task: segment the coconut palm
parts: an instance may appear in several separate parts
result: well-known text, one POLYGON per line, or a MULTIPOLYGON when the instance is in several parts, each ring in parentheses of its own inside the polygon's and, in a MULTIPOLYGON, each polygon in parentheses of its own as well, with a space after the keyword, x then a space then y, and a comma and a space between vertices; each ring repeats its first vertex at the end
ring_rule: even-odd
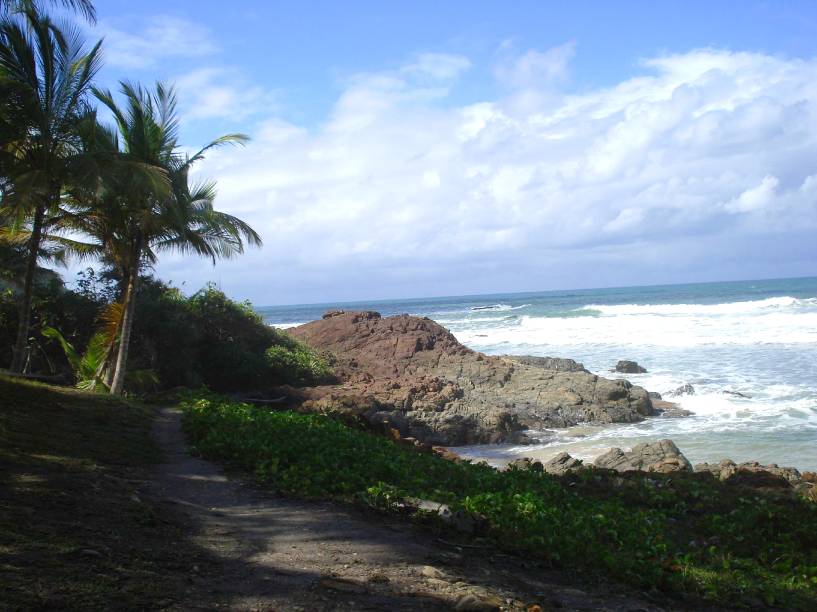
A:
POLYGON ((77 227, 102 245, 107 257, 118 267, 123 279, 122 299, 123 313, 110 392, 120 395, 123 391, 140 270, 156 262, 161 252, 170 250, 210 257, 214 261, 242 253, 245 244, 261 245, 260 236, 247 224, 236 217, 214 210, 215 183, 190 184, 189 169, 212 148, 228 144, 242 144, 249 139, 241 134, 230 134, 216 139, 192 156, 182 155, 178 141, 178 114, 174 90, 157 83, 153 92, 139 86, 121 82, 124 106, 119 106, 110 91, 94 90, 97 97, 112 113, 117 127, 120 156, 125 163, 163 170, 168 181, 163 184, 148 173, 116 172, 109 179, 98 200, 89 207, 80 202, 76 214, 77 227))
POLYGON ((34 0, 0 0, 0 15, 4 15, 29 11, 34 11, 41 12, 44 4, 56 5, 69 9, 81 14, 91 23, 95 23, 96 19, 96 11, 93 3, 89 0, 55 0, 45 3, 34 0))
POLYGON ((50 19, 28 9, 19 16, 4 16, 0 22, 0 78, 4 90, 14 91, 15 103, 3 105, 2 126, 17 126, 11 131, 4 129, 11 136, 0 143, 3 150, 2 162, 4 178, 2 205, 4 219, 11 222, 11 231, 27 231, 27 262, 24 278, 17 337, 13 348, 12 371, 21 371, 26 351, 30 322, 32 293, 37 262, 49 215, 59 208, 62 189, 75 169, 82 152, 77 127, 88 115, 87 95, 93 78, 100 66, 100 41, 87 52, 77 28, 58 29, 50 19))

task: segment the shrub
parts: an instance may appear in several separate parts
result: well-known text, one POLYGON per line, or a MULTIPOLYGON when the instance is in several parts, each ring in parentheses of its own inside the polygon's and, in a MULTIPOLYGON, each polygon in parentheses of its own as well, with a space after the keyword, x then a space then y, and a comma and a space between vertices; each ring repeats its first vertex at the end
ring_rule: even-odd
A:
POLYGON ((330 381, 332 377, 331 367, 325 358, 321 357, 306 345, 293 339, 291 343, 274 345, 267 349, 265 354, 267 363, 275 380, 298 385, 314 385, 330 381))

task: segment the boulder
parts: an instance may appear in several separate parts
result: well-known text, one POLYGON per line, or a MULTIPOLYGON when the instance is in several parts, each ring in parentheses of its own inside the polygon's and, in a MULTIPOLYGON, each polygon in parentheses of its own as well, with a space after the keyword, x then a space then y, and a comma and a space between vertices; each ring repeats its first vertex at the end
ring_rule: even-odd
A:
POLYGON ((685 395, 695 395, 695 389, 691 384, 687 383, 666 394, 672 397, 677 397, 685 395))
POLYGON ((613 371, 620 373, 637 374, 643 373, 647 373, 647 371, 644 367, 640 366, 637 362, 628 360, 621 360, 617 362, 617 363, 613 371))
POLYGON ((510 461, 507 468, 513 468, 523 470, 537 471, 539 472, 543 471, 543 464, 539 461, 526 457, 510 461))
POLYGON ((584 422, 602 423, 639 421, 655 413, 647 391, 624 380, 610 380, 594 375, 572 360, 541 357, 495 357, 476 352, 464 346, 447 330, 430 319, 404 315, 383 318, 376 312, 334 312, 329 317, 287 330, 290 334, 314 348, 333 355, 338 384, 313 388, 304 393, 303 410, 343 414, 351 412, 381 428, 398 430, 403 438, 412 437, 431 445, 454 446, 487 443, 528 443, 533 440, 527 432, 532 429, 542 432, 554 427, 568 427, 584 422))
POLYGON ((648 393, 649 397, 654 400, 661 400, 663 399, 660 393, 651 391, 649 392, 648 393))
POLYGON ((543 464, 544 471, 553 475, 562 476, 582 468, 584 467, 582 460, 574 458, 565 452, 562 452, 543 464))
POLYGON ((628 452, 618 448, 614 448, 595 459, 594 465, 601 468, 612 469, 620 472, 633 471, 641 471, 667 473, 682 471, 692 471, 692 465, 669 438, 652 443, 644 443, 636 445, 628 452))
POLYGON ((772 464, 764 465, 754 461, 737 464, 733 461, 729 459, 725 459, 717 464, 705 463, 696 464, 694 468, 696 472, 710 472, 719 479, 725 481, 740 476, 745 480, 750 480, 745 474, 767 474, 780 478, 793 485, 802 481, 803 479, 800 473, 796 468, 790 467, 781 467, 776 464, 772 464))
POLYGON ((694 413, 689 410, 681 408, 678 404, 672 402, 654 399, 652 401, 655 412, 665 418, 681 418, 690 416, 694 413))

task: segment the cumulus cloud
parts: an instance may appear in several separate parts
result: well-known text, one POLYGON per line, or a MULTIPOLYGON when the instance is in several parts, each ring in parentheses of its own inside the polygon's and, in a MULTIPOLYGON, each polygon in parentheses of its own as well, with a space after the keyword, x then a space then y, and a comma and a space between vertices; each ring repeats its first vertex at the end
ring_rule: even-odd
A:
MULTIPOLYGON (((792 273, 817 256, 813 234, 817 221, 817 62, 707 49, 646 60, 634 77, 610 87, 575 95, 559 90, 575 48, 570 45, 500 58, 496 76, 514 92, 459 107, 448 100, 458 76, 471 65, 464 57, 420 55, 401 69, 350 78, 324 124, 310 130, 273 116, 264 121, 248 148, 217 151, 199 168, 203 175, 219 178, 219 207, 245 217, 264 235, 265 249, 218 268, 227 288, 261 303, 425 294, 446 294, 679 280, 739 274, 740 266, 753 264, 742 276, 792 273), (520 106, 517 96, 541 90, 544 82, 550 90, 547 99, 532 95, 520 106), (758 260, 758 243, 764 243, 765 259, 758 260)), ((164 271, 198 284, 213 272, 169 259, 164 271)))

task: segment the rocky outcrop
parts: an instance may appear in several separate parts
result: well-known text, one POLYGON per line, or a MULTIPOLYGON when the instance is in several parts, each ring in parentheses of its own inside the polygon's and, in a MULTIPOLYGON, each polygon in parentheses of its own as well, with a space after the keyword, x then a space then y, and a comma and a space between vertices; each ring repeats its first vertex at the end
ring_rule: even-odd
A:
POLYGON ((552 475, 559 476, 563 476, 575 471, 586 467, 581 460, 574 458, 566 452, 562 452, 544 463, 540 461, 525 457, 512 461, 508 464, 508 468, 545 472, 552 475))
POLYGON ((540 368, 551 371, 572 372, 579 372, 590 373, 582 364, 571 359, 563 358, 528 356, 521 356, 503 355, 502 358, 521 364, 540 368))
POLYGON ((685 395, 695 395, 695 389, 691 384, 687 383, 666 394, 671 397, 677 397, 685 395))
POLYGON ((617 363, 613 371, 620 373, 636 374, 647 373, 647 369, 641 366, 636 362, 628 360, 621 360, 617 362, 617 363))
POLYGON ((637 422, 654 413, 647 391, 624 380, 609 380, 594 375, 572 360, 537 357, 493 357, 476 352, 460 344, 452 334, 430 319, 403 315, 385 318, 374 312, 347 312, 335 311, 316 321, 288 330, 294 336, 318 350, 332 353, 336 362, 334 369, 341 384, 307 389, 303 407, 309 410, 346 413, 351 411, 373 423, 398 430, 403 437, 413 437, 432 444, 455 445, 496 442, 523 443, 530 440, 527 431, 570 426, 583 422, 637 422))
POLYGON ((799 471, 792 467, 780 467, 776 464, 763 465, 758 462, 745 462, 738 464, 729 459, 725 459, 718 463, 702 463, 696 464, 694 468, 696 472, 709 472, 721 480, 728 480, 742 473, 766 473, 779 477, 792 484, 798 483, 803 479, 799 471))
POLYGON ((595 459, 594 465, 601 468, 612 469, 620 472, 633 471, 641 471, 666 473, 682 471, 693 471, 691 464, 672 441, 667 438, 654 443, 644 443, 634 446, 631 451, 627 452, 619 448, 614 448, 595 459))
POLYGON ((651 398, 655 413, 665 418, 681 418, 690 416, 694 413, 689 410, 681 408, 678 404, 660 399, 651 398))

